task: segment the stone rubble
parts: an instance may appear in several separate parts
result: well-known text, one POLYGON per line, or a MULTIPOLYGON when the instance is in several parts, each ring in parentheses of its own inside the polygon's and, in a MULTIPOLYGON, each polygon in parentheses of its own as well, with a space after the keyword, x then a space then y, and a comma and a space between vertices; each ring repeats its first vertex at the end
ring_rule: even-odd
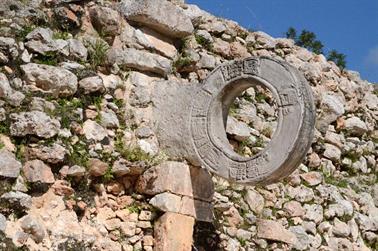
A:
MULTIPOLYGON (((232 21, 219 18, 181 0, 129 0, 115 1, 45 0, 19 1, 3 0, 0 4, 0 250, 118 250, 122 251, 143 250, 192 250, 192 245, 198 250, 377 250, 378 243, 378 87, 361 79, 358 73, 340 69, 322 55, 317 55, 297 46, 290 39, 273 37, 261 31, 251 32, 232 21), (156 132, 154 106, 158 105, 153 97, 162 93, 159 89, 200 83, 219 65, 233 59, 241 59, 250 56, 266 56, 286 61, 302 72, 311 86, 317 108, 316 131, 314 140, 306 158, 297 170, 279 183, 255 187, 241 186, 211 175, 205 170, 190 165, 178 156, 168 155, 156 132)), ((258 87, 246 89, 231 105, 225 129, 232 150, 248 158, 260 153, 273 136, 278 120, 278 107, 271 92, 258 87)))

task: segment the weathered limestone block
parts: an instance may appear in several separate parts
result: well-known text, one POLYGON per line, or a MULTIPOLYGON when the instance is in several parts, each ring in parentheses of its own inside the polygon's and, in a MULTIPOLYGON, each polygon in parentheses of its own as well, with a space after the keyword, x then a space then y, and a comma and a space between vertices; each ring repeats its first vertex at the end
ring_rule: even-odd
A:
POLYGON ((129 20, 144 24, 162 33, 172 37, 181 38, 189 35, 193 32, 194 28, 190 20, 184 13, 180 8, 169 2, 165 0, 155 1, 157 0, 123 0, 121 4, 119 9, 122 14, 129 20))
POLYGON ((51 29, 47 28, 42 28, 38 27, 31 32, 26 36, 26 40, 30 40, 24 44, 26 47, 33 51, 41 54, 44 55, 48 53, 54 52, 55 53, 62 53, 68 55, 68 49, 67 51, 68 42, 64 40, 60 39, 53 40, 53 32, 51 29))
POLYGON ((137 191, 150 195, 154 195, 165 192, 170 192, 178 195, 182 195, 201 200, 211 202, 214 191, 213 183, 209 174, 205 169, 197 168, 196 167, 192 168, 186 164, 179 162, 168 161, 149 169, 141 175, 137 183, 137 191))
POLYGON ((328 128, 328 125, 333 122, 339 117, 344 114, 345 111, 344 104, 340 97, 335 95, 331 93, 326 93, 322 95, 321 100, 321 111, 317 119, 316 123, 316 127, 319 131, 324 132, 326 132, 328 128))
POLYGON ((14 154, 8 151, 8 150, 4 149, 0 150, 0 179, 1 177, 10 178, 17 178, 21 169, 22 165, 21 164, 17 159, 16 161, 14 154))
POLYGON ((143 51, 137 50, 133 48, 128 48, 123 50, 117 48, 113 48, 109 50, 107 56, 109 64, 116 64, 121 67, 125 67, 134 68, 138 70, 151 72, 159 74, 165 76, 171 71, 171 61, 164 57, 158 55, 143 51))
POLYGON ((37 243, 41 243, 46 235, 46 232, 43 224, 42 224, 40 219, 37 219, 37 217, 34 217, 29 215, 24 217, 21 220, 21 227, 25 232, 30 234, 32 239, 37 243))
POLYGON ((254 190, 250 189, 248 189, 246 194, 245 194, 244 198, 247 203, 252 211, 257 214, 260 215, 263 210, 265 203, 264 197, 260 194, 254 190))
POLYGON ((108 164, 98 159, 91 158, 88 162, 89 174, 92 176, 97 177, 101 176, 105 174, 109 167, 108 164))
POLYGON ((168 192, 163 192, 165 193, 158 194, 152 198, 149 202, 150 204, 159 209, 165 212, 171 212, 178 213, 180 212, 181 202, 181 196, 173 194, 168 192))
POLYGON ((10 128, 10 132, 12 136, 18 136, 35 135, 42 138, 50 138, 58 134, 60 128, 60 124, 58 120, 50 118, 48 115, 43 112, 37 111, 30 112, 22 112, 17 114, 15 113, 10 115, 10 119, 12 120, 10 128))
POLYGON ((26 155, 27 159, 39 159, 45 161, 45 162, 55 164, 63 162, 66 154, 67 154, 67 150, 62 146, 59 144, 55 143, 50 146, 43 146, 38 145, 29 147, 26 148, 26 155))
POLYGON ((0 233, 3 233, 5 231, 7 224, 7 220, 5 216, 0 213, 0 233))
POLYGON ((40 160, 34 160, 26 162, 23 168, 23 173, 27 181, 32 183, 39 182, 45 184, 50 184, 55 182, 55 179, 50 167, 45 164, 40 160))
POLYGON ((181 214, 191 216, 195 218, 198 221, 212 222, 213 218, 213 208, 212 203, 193 199, 187 196, 181 196, 177 195, 167 192, 156 195, 156 196, 151 199, 149 203, 160 210, 166 212, 180 213, 181 214))
POLYGON ((361 118, 356 117, 352 117, 346 120, 345 121, 345 128, 348 132, 352 134, 352 135, 361 136, 366 132, 368 131, 368 129, 365 122, 360 119, 361 118))
POLYGON ((146 38, 154 49, 162 55, 167 57, 169 58, 173 58, 177 55, 177 50, 172 40, 166 37, 165 37, 158 33, 153 30, 146 28, 142 28, 142 30, 146 38))
POLYGON ((275 221, 259 219, 257 222, 257 237, 260 238, 278 241, 290 244, 292 244, 296 243, 297 239, 295 235, 291 232, 290 231, 285 229, 281 224, 275 221))
POLYGON ((69 39, 67 40, 69 48, 69 54, 71 58, 78 60, 87 61, 88 51, 87 49, 80 40, 74 39, 69 39))
POLYGON ((85 137, 89 140, 101 141, 102 140, 107 136, 107 131, 100 125, 96 122, 88 119, 88 120, 85 121, 83 125, 83 130, 85 137))
POLYGON ((118 34, 120 30, 121 24, 120 26, 121 20, 121 18, 118 12, 110 8, 106 7, 104 7, 94 6, 89 10, 91 21, 93 25, 99 33, 101 33, 106 36, 108 35, 112 35, 113 36, 118 34))
POLYGON ((80 88, 82 88, 84 92, 84 94, 88 94, 96 92, 100 92, 101 93, 105 91, 105 87, 102 78, 98 76, 94 76, 92 77, 88 77, 81 80, 80 80, 78 84, 80 88))
POLYGON ((166 251, 170 250, 179 251, 188 251, 192 250, 192 241, 194 222, 194 218, 187 216, 174 213, 165 213, 155 224, 154 228, 155 246, 155 251, 166 251))
POLYGON ((0 74, 0 98, 4 99, 5 100, 14 106, 19 106, 24 99, 25 97, 25 95, 21 92, 15 90, 11 87, 8 79, 5 74, 1 73, 0 74))
POLYGON ((57 97, 63 97, 73 95, 77 90, 77 79, 76 75, 69 71, 60 67, 51 66, 47 65, 43 65, 32 63, 28 63, 30 64, 20 66, 25 75, 26 82, 33 90, 40 91, 44 93, 50 94, 57 97))

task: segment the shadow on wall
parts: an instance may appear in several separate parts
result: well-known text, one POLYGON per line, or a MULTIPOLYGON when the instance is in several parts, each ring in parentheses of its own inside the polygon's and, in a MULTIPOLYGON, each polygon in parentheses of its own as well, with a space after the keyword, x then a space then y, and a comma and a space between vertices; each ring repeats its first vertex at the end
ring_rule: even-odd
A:
POLYGON ((214 224, 213 223, 205 222, 197 222, 194 228, 193 242, 194 242, 193 246, 192 251, 220 251, 221 249, 219 248, 220 244, 220 239, 216 231, 217 230, 214 224))

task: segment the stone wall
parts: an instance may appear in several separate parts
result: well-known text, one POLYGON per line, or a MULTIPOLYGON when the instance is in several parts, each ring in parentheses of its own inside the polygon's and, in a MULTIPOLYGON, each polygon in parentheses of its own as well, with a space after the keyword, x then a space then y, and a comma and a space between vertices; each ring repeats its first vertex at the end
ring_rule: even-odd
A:
MULTIPOLYGON (((358 73, 340 69, 322 55, 316 55, 284 38, 274 38, 263 32, 251 32, 232 21, 219 18, 183 1, 148 0, 96 1, 66 0, 2 0, 0 7, 0 250, 9 250, 15 247, 26 250, 187 250, 202 250, 375 250, 378 246, 378 124, 378 105, 377 88, 360 78, 358 73), (274 184, 253 187, 228 182, 197 167, 175 152, 175 142, 168 144, 159 137, 159 115, 156 111, 163 93, 168 99, 173 83, 185 87, 201 84, 216 67, 231 60, 262 56, 285 61, 301 72, 310 84, 317 111, 315 137, 306 158, 297 170, 288 177, 274 184)), ((249 89, 235 100, 236 105, 230 109, 226 128, 231 147, 238 153, 251 156, 269 144, 277 124, 274 102, 267 90, 249 89)))

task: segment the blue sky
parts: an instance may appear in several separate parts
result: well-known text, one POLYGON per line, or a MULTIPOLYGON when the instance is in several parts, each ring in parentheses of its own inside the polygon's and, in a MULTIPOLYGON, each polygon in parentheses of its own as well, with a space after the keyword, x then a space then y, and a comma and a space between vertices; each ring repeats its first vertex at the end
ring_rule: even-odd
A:
POLYGON ((275 37, 283 37, 285 32, 290 26, 294 27, 298 30, 306 29, 315 32, 318 38, 325 46, 326 50, 335 49, 347 55, 347 68, 353 70, 359 71, 363 79, 378 83, 378 0, 186 0, 187 3, 196 4, 203 9, 215 15, 227 18, 236 21, 244 27, 263 31, 275 37))

